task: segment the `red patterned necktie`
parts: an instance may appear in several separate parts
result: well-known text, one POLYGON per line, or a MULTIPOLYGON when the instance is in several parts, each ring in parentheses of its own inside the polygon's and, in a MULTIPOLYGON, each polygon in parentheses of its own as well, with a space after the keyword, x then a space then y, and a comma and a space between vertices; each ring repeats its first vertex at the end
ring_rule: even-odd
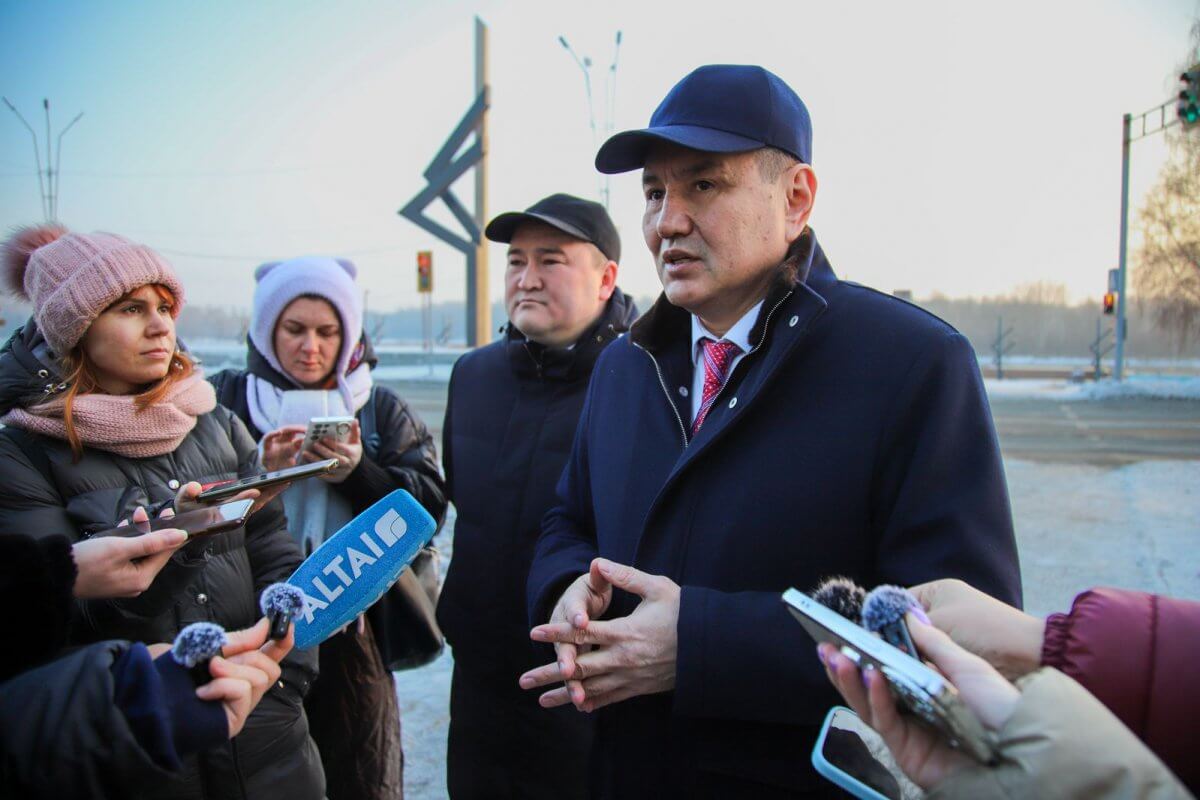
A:
POLYGON ((735 343, 725 340, 714 341, 707 337, 702 337, 704 373, 703 393, 701 403, 692 426, 693 436, 698 432, 717 396, 727 380, 730 365, 736 356, 742 352, 740 347, 735 343))

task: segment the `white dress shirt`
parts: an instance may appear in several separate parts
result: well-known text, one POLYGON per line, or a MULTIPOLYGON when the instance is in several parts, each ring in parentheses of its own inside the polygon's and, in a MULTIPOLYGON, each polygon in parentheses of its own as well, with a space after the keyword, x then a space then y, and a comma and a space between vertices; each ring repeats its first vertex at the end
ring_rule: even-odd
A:
POLYGON ((764 301, 760 300, 739 319, 722 338, 717 336, 706 329, 704 325, 696 315, 691 315, 693 374, 691 392, 691 419, 693 424, 702 401, 704 380, 703 347, 700 338, 707 338, 717 341, 724 339, 737 345, 742 351, 731 361, 726 374, 727 379, 736 366, 752 349, 749 337, 764 301))

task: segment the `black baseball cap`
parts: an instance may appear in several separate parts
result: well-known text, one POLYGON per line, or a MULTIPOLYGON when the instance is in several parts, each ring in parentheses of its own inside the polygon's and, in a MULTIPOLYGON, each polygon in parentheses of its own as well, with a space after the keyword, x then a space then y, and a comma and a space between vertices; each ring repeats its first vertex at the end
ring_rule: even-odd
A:
POLYGON ((797 94, 779 77, 759 66, 731 65, 707 65, 696 69, 675 85, 655 111, 647 128, 619 133, 607 140, 597 153, 595 165, 600 172, 610 174, 625 172, 643 167, 648 150, 655 142, 666 141, 704 152, 744 152, 768 146, 784 151, 806 164, 811 164, 812 128, 808 110, 797 94))
POLYGON ((614 224, 606 210, 601 204, 562 193, 556 193, 537 202, 522 212, 509 212, 501 214, 490 221, 485 229, 485 235, 491 242, 510 243, 515 231, 521 224, 532 221, 547 224, 573 237, 593 244, 610 260, 620 262, 620 239, 614 224))

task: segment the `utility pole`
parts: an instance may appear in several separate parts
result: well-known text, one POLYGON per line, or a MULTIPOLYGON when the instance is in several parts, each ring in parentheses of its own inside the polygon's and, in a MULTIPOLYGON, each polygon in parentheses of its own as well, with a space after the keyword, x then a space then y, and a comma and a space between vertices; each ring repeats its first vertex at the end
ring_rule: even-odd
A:
MULTIPOLYGON (((473 308, 472 319, 478 343, 484 344, 490 341, 492 328, 489 294, 488 244, 481 234, 477 239, 474 268, 468 272, 468 307, 473 308)), ((482 231, 487 221, 488 157, 489 148, 488 133, 488 113, 479 114, 476 130, 476 141, 482 154, 475 170, 475 220, 478 230, 482 231)), ((476 16, 475 21, 475 96, 489 96, 488 67, 489 46, 487 26, 476 16)), ((432 309, 430 320, 432 328, 432 309)))
POLYGON ((1121 210, 1116 308, 1114 369, 1113 376, 1116 381, 1123 380, 1124 354, 1127 331, 1126 308, 1127 265, 1130 147, 1133 142, 1163 131, 1181 122, 1185 128, 1190 128, 1197 124, 1196 88, 1200 81, 1200 63, 1179 76, 1185 87, 1177 99, 1169 100, 1137 116, 1124 114, 1122 124, 1122 165, 1121 210), (1167 108, 1176 104, 1176 115, 1168 119, 1167 108))
MULTIPOLYGON (((557 40, 573 59, 583 74, 589 121, 592 138, 592 148, 593 154, 599 147, 598 132, 593 100, 591 78, 592 58, 585 56, 581 58, 571 46, 564 35, 560 35, 557 40)), ((600 125, 606 138, 612 134, 615 126, 616 80, 620 48, 622 41, 622 33, 619 29, 615 35, 615 42, 612 60, 607 70, 605 98, 605 118, 600 125)), ((605 208, 609 208, 610 194, 610 176, 606 174, 598 176, 600 199, 605 208)))
POLYGON ((28 131, 33 142, 36 169, 43 216, 47 223, 58 222, 59 183, 61 171, 61 150, 63 136, 83 117, 83 112, 78 113, 60 132, 52 144, 51 124, 48 99, 43 99, 46 130, 46 165, 44 171, 41 162, 41 154, 38 138, 32 127, 7 97, 3 97, 3 101, 28 131))

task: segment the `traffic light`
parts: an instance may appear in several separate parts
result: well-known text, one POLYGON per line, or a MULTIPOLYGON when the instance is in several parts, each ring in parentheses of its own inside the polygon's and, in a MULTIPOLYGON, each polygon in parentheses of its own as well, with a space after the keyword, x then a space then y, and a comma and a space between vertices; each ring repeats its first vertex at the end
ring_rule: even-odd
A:
POLYGON ((1195 125, 1200 119, 1200 64, 1198 64, 1180 75, 1180 80, 1183 86, 1179 94, 1177 109, 1179 120, 1185 128, 1195 125))
POLYGON ((1115 312, 1116 298, 1116 293, 1111 291, 1105 293, 1103 300, 1103 314, 1110 315, 1115 312))
POLYGON ((418 293, 430 293, 432 290, 432 251, 418 251, 417 256, 418 280, 418 293))

